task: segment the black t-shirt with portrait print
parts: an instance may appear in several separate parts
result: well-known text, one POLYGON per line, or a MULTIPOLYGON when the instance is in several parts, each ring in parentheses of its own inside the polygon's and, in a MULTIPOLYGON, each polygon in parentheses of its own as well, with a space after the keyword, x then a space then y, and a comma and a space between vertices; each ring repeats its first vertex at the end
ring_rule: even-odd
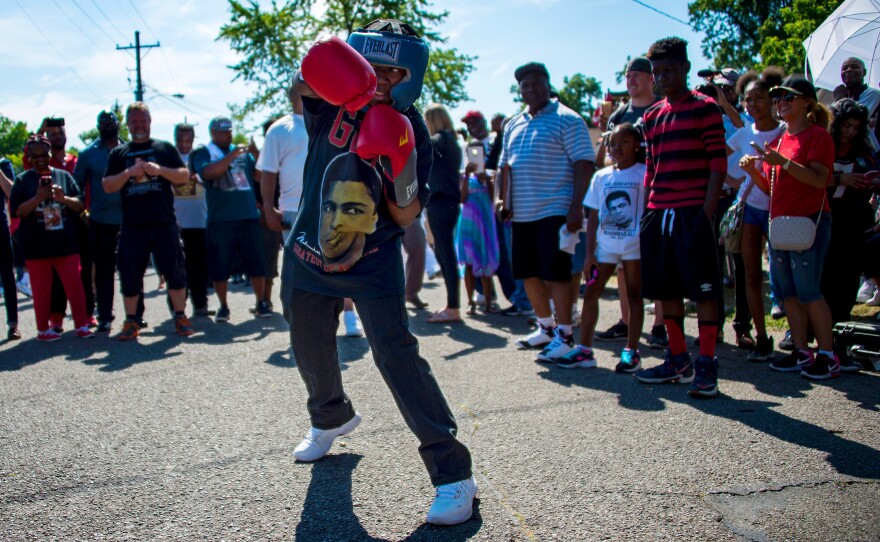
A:
MULTIPOLYGON (((323 201, 322 186, 328 166, 336 159, 345 160, 355 140, 365 114, 362 110, 350 115, 343 107, 334 106, 320 99, 303 97, 304 119, 309 138, 309 144, 303 179, 303 191, 298 215, 284 249, 282 280, 294 288, 330 296, 361 298, 376 298, 403 294, 404 280, 400 241, 403 231, 390 217, 383 196, 379 196, 375 229, 358 241, 363 244, 356 257, 340 263, 327 258, 321 243, 322 216, 330 205, 323 201)), ((410 121, 414 131, 417 156, 418 199, 424 208, 428 198, 427 182, 432 164, 432 149, 426 125, 419 111, 414 107, 409 107, 404 114, 410 121)), ((374 168, 381 175, 381 165, 374 168)))
MULTIPOLYGON (((176 222, 174 207, 174 194, 170 181, 159 176, 145 175, 138 179, 130 178, 120 192, 122 211, 122 226, 135 226, 159 223, 176 222)), ((186 167, 174 145, 164 141, 151 139, 145 142, 130 142, 114 148, 109 154, 105 177, 113 176, 136 164, 139 160, 145 162, 153 162, 161 166, 172 168, 186 167)))
MULTIPOLYGON (((79 248, 77 237, 77 215, 63 204, 56 202, 50 197, 39 204, 34 211, 22 218, 17 233, 20 237, 25 260, 45 259, 78 254, 79 248)), ((14 217, 20 205, 36 196, 41 182, 41 175, 31 168, 19 175, 14 182, 10 196, 10 210, 14 217)), ((60 187, 66 196, 82 199, 81 193, 73 177, 66 170, 51 168, 51 183, 60 187)))

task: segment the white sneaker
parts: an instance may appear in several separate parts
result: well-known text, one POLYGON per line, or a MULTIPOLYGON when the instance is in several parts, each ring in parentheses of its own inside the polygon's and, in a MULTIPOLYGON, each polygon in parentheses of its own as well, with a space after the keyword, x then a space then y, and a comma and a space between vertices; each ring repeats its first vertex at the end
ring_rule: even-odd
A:
POLYGON ((484 294, 478 293, 476 293, 475 298, 475 304, 480 305, 485 305, 485 298, 484 294))
POLYGON ((357 412, 354 417, 344 425, 334 429, 322 430, 312 427, 301 443, 295 449, 293 453, 294 457, 299 461, 308 462, 312 462, 322 458, 330 449, 336 437, 348 434, 358 426, 362 418, 357 412))
POLYGON ((868 306, 880 306, 880 290, 877 290, 869 300, 867 300, 865 304, 868 306))
POLYGON ((771 308, 770 314, 772 319, 780 319, 786 315, 784 310, 779 304, 774 304, 771 308))
POLYGON ((355 311, 344 311, 343 317, 345 328, 345 337, 363 337, 363 329, 359 318, 355 311))
POLYGON ((537 329, 531 334, 516 341, 516 344, 519 349, 530 349, 543 348, 552 342, 555 336, 554 328, 545 328, 539 324, 537 329))
POLYGON ((860 303, 865 303, 873 297, 877 290, 876 285, 874 281, 870 279, 866 279, 863 283, 858 292, 857 296, 856 301, 860 303))
POLYGON ((477 494, 478 487, 473 476, 468 479, 449 484, 438 486, 436 490, 435 498, 427 514, 427 522, 436 525, 453 525, 465 522, 471 518, 473 511, 473 501, 477 494))
POLYGON ((565 335, 557 327, 555 330, 555 336, 551 342, 536 356, 536 361, 552 363, 568 354, 574 347, 573 334, 565 335))
POLYGON ((648 303, 650 304, 645 305, 645 310, 646 314, 652 315, 655 314, 655 306, 656 308, 655 302, 648 303))

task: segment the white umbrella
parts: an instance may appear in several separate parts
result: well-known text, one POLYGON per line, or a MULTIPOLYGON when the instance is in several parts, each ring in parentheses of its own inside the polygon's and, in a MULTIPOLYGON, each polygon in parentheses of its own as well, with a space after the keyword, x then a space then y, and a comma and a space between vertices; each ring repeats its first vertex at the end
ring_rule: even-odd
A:
POLYGON ((806 61, 811 71, 813 82, 816 87, 832 90, 841 84, 840 69, 844 61, 850 57, 857 57, 866 63, 866 83, 871 87, 876 89, 880 83, 880 18, 880 0, 845 0, 804 42, 806 53, 806 61))

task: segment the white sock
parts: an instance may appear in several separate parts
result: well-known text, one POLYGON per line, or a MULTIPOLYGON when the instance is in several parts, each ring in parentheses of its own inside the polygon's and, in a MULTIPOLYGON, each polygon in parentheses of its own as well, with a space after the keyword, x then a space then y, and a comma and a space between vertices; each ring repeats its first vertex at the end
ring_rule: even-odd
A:
POLYGON ((537 320, 540 325, 545 328, 552 328, 555 324, 555 320, 552 315, 548 317, 538 317, 537 320))
POLYGON ((570 335, 572 332, 572 327, 569 323, 568 325, 558 324, 557 327, 560 333, 562 333, 566 335, 570 335))

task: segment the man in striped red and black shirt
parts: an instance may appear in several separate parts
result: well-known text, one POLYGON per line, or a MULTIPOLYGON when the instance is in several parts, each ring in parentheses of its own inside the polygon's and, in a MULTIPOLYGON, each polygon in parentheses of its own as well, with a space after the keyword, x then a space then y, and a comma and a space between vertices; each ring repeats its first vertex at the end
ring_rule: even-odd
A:
POLYGON ((640 238, 643 272, 643 296, 661 301, 669 340, 669 349, 662 365, 636 373, 637 380, 648 383, 679 382, 692 384, 688 394, 698 397, 717 396, 717 359, 714 354, 719 325, 716 300, 719 294, 721 273, 717 255, 713 219, 727 168, 725 141, 721 110, 712 99, 687 88, 687 76, 690 66, 687 57, 687 42, 674 37, 658 41, 650 47, 647 57, 651 62, 654 79, 664 99, 647 110, 644 115, 647 164, 645 183, 648 201, 640 238), (701 353, 693 363, 687 349, 683 329, 685 296, 697 302, 701 353))

